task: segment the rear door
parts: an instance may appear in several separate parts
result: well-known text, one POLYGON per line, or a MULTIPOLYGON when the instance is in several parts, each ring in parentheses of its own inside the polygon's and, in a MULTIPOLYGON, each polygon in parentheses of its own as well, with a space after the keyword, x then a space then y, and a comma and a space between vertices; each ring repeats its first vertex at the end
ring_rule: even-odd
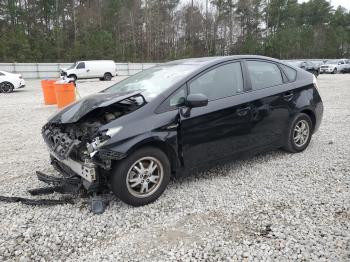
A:
MULTIPOLYGON (((268 60, 255 60, 246 60, 244 64, 249 77, 251 100, 249 104, 252 111, 251 126, 251 135, 250 137, 251 149, 256 152, 263 151, 270 148, 274 148, 283 144, 289 122, 289 117, 292 106, 293 108, 292 102, 295 96, 297 95, 293 89, 293 85, 286 75, 281 69, 279 64, 268 60)), ((287 67, 291 70, 295 71, 294 77, 296 77, 296 72, 293 68, 287 67)), ((292 78, 292 71, 290 76, 292 78)))
POLYGON ((250 126, 251 118, 251 112, 249 106, 241 101, 241 95, 244 95, 244 80, 240 61, 221 64, 204 72, 199 76, 188 83, 188 93, 201 93, 207 96, 209 101, 207 106, 192 109, 189 117, 180 116, 180 133, 183 158, 186 167, 193 167, 205 165, 209 162, 225 158, 232 155, 237 152, 246 150, 251 130, 250 126))

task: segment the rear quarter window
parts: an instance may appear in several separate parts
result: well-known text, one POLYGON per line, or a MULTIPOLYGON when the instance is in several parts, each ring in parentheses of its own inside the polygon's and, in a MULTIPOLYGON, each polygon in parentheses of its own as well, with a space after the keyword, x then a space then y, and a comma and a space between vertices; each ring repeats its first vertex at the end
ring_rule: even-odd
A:
POLYGON ((290 82, 294 82, 296 80, 297 72, 296 70, 288 66, 281 64, 280 65, 280 66, 284 72, 290 82))

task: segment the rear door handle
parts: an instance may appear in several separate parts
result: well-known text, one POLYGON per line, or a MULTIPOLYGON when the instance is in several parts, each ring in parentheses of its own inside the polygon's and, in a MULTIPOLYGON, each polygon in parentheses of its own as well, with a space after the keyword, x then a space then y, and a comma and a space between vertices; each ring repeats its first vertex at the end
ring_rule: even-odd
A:
POLYGON ((251 109, 251 107, 249 106, 244 106, 239 108, 238 108, 236 112, 238 114, 236 115, 243 116, 247 115, 247 114, 251 109))
POLYGON ((283 99, 286 101, 291 101, 294 96, 294 93, 292 92, 287 92, 283 94, 283 99))

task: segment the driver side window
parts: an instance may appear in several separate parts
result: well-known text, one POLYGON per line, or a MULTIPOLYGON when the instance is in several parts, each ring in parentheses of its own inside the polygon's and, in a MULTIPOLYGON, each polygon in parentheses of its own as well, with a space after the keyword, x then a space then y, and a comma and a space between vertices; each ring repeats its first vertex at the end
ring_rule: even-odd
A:
POLYGON ((76 69, 84 69, 85 67, 85 63, 84 62, 80 62, 77 66, 76 69))
POLYGON ((240 62, 234 62, 217 67, 205 73, 189 83, 189 93, 193 94, 198 93, 203 94, 207 96, 209 101, 215 100, 226 97, 232 96, 237 94, 243 92, 243 78, 242 73, 241 66, 240 62))

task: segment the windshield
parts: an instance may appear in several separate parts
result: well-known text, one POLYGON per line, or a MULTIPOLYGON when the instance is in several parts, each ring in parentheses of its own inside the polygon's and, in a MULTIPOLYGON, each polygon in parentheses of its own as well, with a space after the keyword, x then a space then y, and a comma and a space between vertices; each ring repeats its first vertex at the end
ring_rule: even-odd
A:
POLYGON ((338 60, 330 60, 325 63, 326 64, 338 64, 338 60))
POLYGON ((198 65, 188 64, 180 64, 176 65, 162 65, 156 66, 136 74, 114 85, 103 91, 112 93, 121 92, 137 91, 138 90, 142 92, 146 99, 148 101, 157 96, 166 90, 170 87, 175 83, 188 75, 193 72, 198 68, 198 65))
POLYGON ((76 67, 76 63, 74 63, 74 64, 67 68, 67 70, 74 69, 76 67))

